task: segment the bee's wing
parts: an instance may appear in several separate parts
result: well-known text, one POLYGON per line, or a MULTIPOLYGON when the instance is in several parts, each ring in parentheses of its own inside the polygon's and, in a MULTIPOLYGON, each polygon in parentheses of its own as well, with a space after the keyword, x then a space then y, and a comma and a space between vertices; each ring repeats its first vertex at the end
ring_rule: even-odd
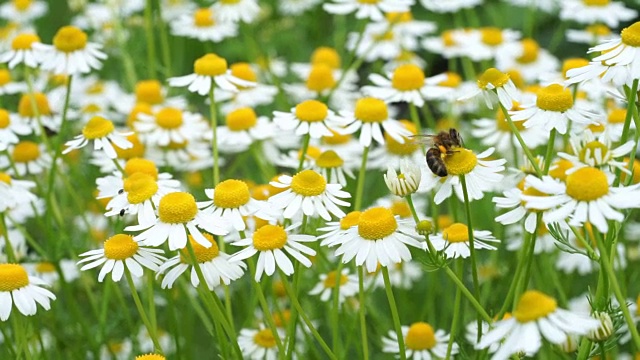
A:
POLYGON ((415 135, 409 136, 411 143, 423 145, 427 147, 430 147, 434 145, 434 139, 435 135, 421 134, 419 134, 415 135))

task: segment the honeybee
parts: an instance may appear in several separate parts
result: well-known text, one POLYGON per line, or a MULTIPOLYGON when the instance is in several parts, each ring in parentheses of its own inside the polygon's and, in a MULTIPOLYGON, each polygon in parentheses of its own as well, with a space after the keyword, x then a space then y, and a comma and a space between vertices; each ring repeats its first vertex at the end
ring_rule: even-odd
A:
POLYGON ((443 160, 443 155, 450 155, 455 152, 454 147, 459 147, 463 145, 463 141, 458 131, 454 128, 450 128, 449 131, 442 131, 435 135, 417 135, 429 138, 428 142, 431 146, 426 153, 426 162, 430 170, 437 176, 444 177, 448 175, 447 169, 443 160))

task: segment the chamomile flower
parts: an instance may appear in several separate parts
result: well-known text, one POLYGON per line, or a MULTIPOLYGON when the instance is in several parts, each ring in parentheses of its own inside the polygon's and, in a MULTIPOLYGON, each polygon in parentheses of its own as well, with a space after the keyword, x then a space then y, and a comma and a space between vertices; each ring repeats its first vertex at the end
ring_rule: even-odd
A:
POLYGON ((422 243, 415 239, 416 235, 412 220, 398 220, 388 208, 375 207, 361 213, 356 225, 346 230, 340 241, 340 246, 335 252, 336 257, 343 255, 342 262, 347 263, 355 258, 355 265, 360 266, 366 266, 367 271, 372 272, 376 270, 378 264, 387 267, 411 259, 411 254, 407 246, 422 248, 422 243))
POLYGON ((266 224, 256 230, 250 238, 245 238, 231 244, 245 248, 232 255, 229 261, 234 262, 244 260, 258 254, 257 264, 255 276, 255 281, 259 282, 264 272, 268 276, 274 275, 277 266, 286 275, 290 275, 294 273, 294 268, 293 264, 285 252, 289 254, 307 268, 311 266, 311 261, 305 256, 313 256, 317 253, 313 249, 301 243, 316 241, 316 237, 310 235, 298 234, 293 234, 293 231, 301 225, 298 223, 285 228, 277 225, 266 224))
POLYGON ((395 168, 391 166, 388 166, 387 174, 384 174, 384 180, 389 190, 396 196, 405 197, 417 191, 419 187, 421 178, 421 172, 419 167, 413 163, 406 161, 402 161, 400 168, 400 174, 396 173, 395 168))
POLYGON ((20 204, 28 204, 36 201, 37 197, 29 190, 37 185, 33 181, 13 179, 8 173, 0 172, 0 212, 4 212, 15 208, 20 204))
POLYGON ((17 115, 9 113, 7 110, 0 108, 0 151, 6 150, 8 146, 17 144, 20 140, 18 136, 25 136, 32 133, 32 128, 25 123, 19 120, 17 115))
POLYGON ((132 157, 125 162, 123 167, 124 173, 122 173, 118 170, 112 174, 97 179, 96 182, 98 189, 97 199, 112 198, 124 192, 124 178, 131 176, 136 173, 140 172, 151 176, 153 180, 157 182, 158 187, 163 194, 171 191, 171 189, 179 189, 180 185, 178 181, 173 179, 173 175, 169 173, 159 173, 157 166, 153 161, 144 158, 132 157))
POLYGON ((583 126, 595 124, 600 115, 585 107, 582 103, 574 102, 570 89, 566 88, 558 84, 552 84, 541 89, 537 92, 536 103, 534 104, 523 105, 522 110, 513 111, 510 114, 513 121, 525 121, 522 125, 526 128, 539 127, 544 129, 547 133, 555 129, 561 134, 566 134, 570 121, 579 126, 583 126))
POLYGON ((635 142, 631 140, 617 147, 613 148, 610 140, 603 133, 599 136, 594 136, 592 132, 587 128, 580 137, 571 136, 570 142, 572 149, 572 154, 560 152, 558 156, 572 162, 574 166, 570 172, 574 171, 582 167, 589 166, 611 171, 618 169, 631 175, 631 171, 628 168, 628 161, 617 161, 617 159, 629 154, 635 146, 635 142))
POLYGON ((620 37, 609 40, 589 49, 588 53, 600 51, 601 55, 597 56, 586 66, 567 71, 567 84, 579 83, 586 80, 601 77, 603 82, 607 82, 611 81, 614 85, 619 86, 626 84, 630 85, 633 80, 640 79, 640 43, 640 22, 637 22, 622 30, 620 37))
MULTIPOLYGON (((447 357, 447 351, 450 336, 445 333, 445 331, 440 329, 436 330, 429 324, 424 322, 417 322, 407 326, 402 326, 401 329, 404 342, 406 349, 406 357, 409 359, 421 360, 436 359, 442 359, 447 357)), ((398 337, 396 331, 390 330, 387 337, 382 337, 383 347, 382 352, 396 354, 400 353, 398 342, 398 337)), ((451 351, 450 355, 458 354, 459 348, 458 344, 454 342, 451 351)))
POLYGON ((223 102, 229 100, 221 105, 221 111, 225 114, 237 109, 247 107, 253 108, 258 106, 271 104, 278 92, 278 88, 276 86, 258 83, 258 75, 254 69, 254 65, 247 63, 242 62, 235 63, 230 66, 231 75, 239 79, 252 84, 252 86, 238 86, 235 92, 222 90, 215 93, 216 102, 223 102))
POLYGON ((243 107, 230 111, 225 117, 226 126, 219 126, 217 130, 218 144, 220 151, 224 152, 233 153, 246 151, 250 146, 256 142, 271 138, 276 133, 274 124, 270 122, 268 118, 263 116, 258 117, 254 109, 247 107, 243 107))
POLYGON ((599 321, 585 315, 558 308, 556 300, 536 290, 528 290, 521 297, 511 318, 498 321, 492 325, 492 330, 485 334, 476 346, 477 349, 483 349, 491 346, 496 343, 503 342, 491 359, 498 360, 507 359, 513 354, 521 352, 532 356, 542 347, 542 337, 554 345, 564 343, 569 335, 586 335, 589 331, 594 330, 599 326, 599 321))
POLYGON ((3 286, 0 290, 0 321, 6 321, 10 316, 13 306, 21 313, 26 316, 31 316, 36 314, 37 310, 37 304, 41 305, 45 310, 50 310, 50 301, 56 299, 56 295, 40 286, 47 284, 35 276, 29 276, 26 270, 22 265, 16 264, 0 264, 0 282, 3 286))
POLYGON ((549 195, 541 196, 523 195, 522 199, 527 202, 526 207, 530 209, 547 210, 543 216, 544 223, 561 222, 568 219, 570 225, 581 225, 588 221, 600 231, 606 233, 608 229, 607 219, 621 222, 624 218, 623 214, 615 209, 624 209, 640 207, 640 188, 636 185, 625 187, 611 187, 613 178, 597 168, 589 167, 583 167, 568 174, 563 183, 547 176, 540 179, 530 175, 525 178, 526 182, 535 189, 549 195))
POLYGON ((46 1, 34 0, 36 1, 30 0, 25 1, 23 0, 12 0, 0 5, 0 18, 15 22, 22 24, 28 24, 41 17, 47 13, 48 9, 48 4, 46 1))
MULTIPOLYGON (((223 283, 228 286, 231 281, 239 279, 243 274, 246 267, 244 263, 240 262, 230 262, 228 254, 220 251, 216 242, 211 234, 202 234, 210 244, 210 247, 205 247, 196 242, 191 235, 189 237, 196 259, 197 264, 201 269, 209 290, 213 291, 213 289, 223 283)), ((157 270, 157 277, 166 272, 162 281, 162 288, 171 288, 178 277, 190 268, 190 278, 191 284, 197 288, 200 282, 195 269, 194 261, 187 249, 181 249, 179 254, 163 263, 157 270)))
POLYGON ((65 281, 68 283, 77 279, 80 275, 78 268, 75 261, 68 259, 60 259, 57 264, 45 261, 41 262, 27 263, 23 264, 28 273, 36 276, 45 282, 49 286, 54 286, 61 277, 55 267, 59 267, 65 281))
POLYGON ((101 61, 106 59, 107 55, 100 50, 102 46, 98 44, 87 41, 87 34, 78 28, 73 26, 64 26, 58 30, 53 39, 53 45, 47 45, 40 43, 34 43, 32 46, 43 53, 40 58, 40 68, 58 74, 73 75, 87 73, 94 69, 98 70, 102 68, 101 61))
POLYGON ((35 134, 39 136, 41 129, 38 123, 42 122, 43 127, 58 133, 62 120, 61 116, 50 106, 50 100, 47 95, 39 92, 33 93, 26 93, 21 96, 18 105, 18 121, 29 125, 35 134))
POLYGON ((242 181, 233 179, 228 179, 217 184, 214 189, 205 189, 205 194, 212 200, 198 203, 200 209, 206 214, 211 214, 215 220, 230 224, 235 231, 244 231, 246 227, 243 217, 254 215, 259 212, 258 216, 268 221, 269 216, 261 211, 263 207, 262 202, 252 198, 246 183, 242 181))
POLYGON ((639 13, 635 10, 625 7, 623 2, 604 0, 595 1, 591 0, 565 0, 558 3, 561 5, 560 20, 570 20, 587 25, 603 23, 612 28, 618 27, 619 23, 629 21, 635 19, 639 13))
POLYGON ((79 256, 84 258, 77 263, 84 264, 79 270, 83 271, 97 267, 102 265, 98 278, 99 283, 103 281, 106 275, 111 274, 112 280, 116 282, 120 281, 125 270, 125 266, 135 277, 141 277, 143 274, 143 266, 153 271, 157 271, 159 266, 166 259, 162 256, 163 250, 144 247, 130 235, 122 234, 117 234, 107 239, 104 243, 103 249, 91 250, 81 254, 79 256))
POLYGON ((7 172, 11 173, 12 175, 23 176, 27 174, 34 175, 41 174, 51 166, 52 160, 44 145, 32 141, 24 140, 8 148, 9 155, 12 159, 0 158, 0 168, 8 168, 7 172))
MULTIPOLYGON (((455 223, 450 226, 442 230, 442 234, 436 234, 431 236, 431 240, 434 247, 437 251, 444 251, 448 258, 466 258, 470 256, 468 227, 464 224, 460 223, 455 223)), ((475 250, 479 249, 496 250, 496 246, 489 244, 500 242, 489 231, 479 230, 473 230, 475 250)))
POLYGON ((199 213, 195 199, 191 194, 184 192, 175 192, 164 195, 160 200, 157 208, 158 216, 155 222, 151 223, 129 226, 124 230, 129 231, 145 230, 133 238, 146 246, 159 246, 168 241, 170 251, 181 249, 186 246, 187 239, 187 235, 191 234, 194 240, 206 248, 211 247, 211 243, 203 235, 197 227, 199 227, 215 235, 225 235, 228 233, 225 224, 218 224, 208 217, 199 213))
POLYGON ((355 176, 351 169, 355 162, 351 160, 351 164, 347 163, 335 150, 328 150, 322 152, 315 160, 310 169, 319 173, 324 178, 337 183, 344 187, 347 185, 347 176, 353 179, 355 176))
MULTIPOLYGON (((270 328, 266 328, 261 323, 259 329, 242 328, 238 337, 238 344, 243 353, 243 357, 253 360, 276 360, 278 356, 278 351, 274 334, 270 328)), ((277 328, 278 336, 282 339, 286 337, 286 329, 281 328, 277 328)))
POLYGON ((428 10, 438 13, 455 13, 462 9, 469 9, 481 4, 484 0, 450 0, 446 1, 432 0, 420 0, 421 4, 428 10))
POLYGON ((311 138, 316 139, 326 136, 333 136, 332 130, 336 131, 346 125, 346 120, 338 116, 323 103, 316 100, 307 100, 298 104, 287 113, 278 111, 274 111, 274 123, 283 130, 287 131, 291 130, 295 130, 295 135, 304 135, 308 134, 311 138))
POLYGON ((364 2, 357 0, 332 0, 334 1, 323 4, 323 9, 331 14, 345 15, 355 12, 355 17, 358 19, 368 19, 372 21, 381 21, 385 19, 384 13, 395 12, 402 12, 409 11, 410 7, 414 4, 414 0, 384 0, 372 2, 364 2))
POLYGON ((385 144, 385 137, 382 130, 398 142, 403 143, 406 137, 412 135, 409 131, 403 127, 401 123, 389 117, 388 108, 385 102, 377 98, 369 97, 359 99, 356 103, 355 111, 341 111, 340 114, 348 123, 342 132, 349 133, 353 133, 360 130, 359 141, 362 146, 366 147, 370 146, 373 140, 380 144, 385 144))
POLYGON ((406 102, 414 105, 418 107, 423 107, 425 99, 431 99, 436 98, 443 93, 451 91, 451 88, 442 87, 437 84, 447 79, 446 73, 426 78, 422 69, 415 65, 409 64, 396 68, 392 74, 387 74, 387 77, 377 74, 371 74, 369 78, 374 85, 372 86, 364 86, 362 90, 366 94, 373 97, 384 100, 388 103, 395 102, 406 102))
POLYGON ((340 218, 346 214, 337 206, 349 206, 349 203, 343 200, 352 196, 349 193, 342 190, 342 185, 334 183, 327 184, 326 179, 318 173, 312 170, 303 170, 292 177, 285 175, 280 176, 277 181, 271 181, 272 186, 286 190, 270 197, 268 201, 270 205, 278 209, 282 209, 284 218, 288 219, 292 219, 301 214, 312 217, 318 215, 327 221, 331 221, 333 215, 340 218))
POLYGON ((501 71, 495 68, 488 69, 478 78, 477 83, 478 87, 473 91, 459 98, 458 100, 462 101, 470 99, 478 95, 482 94, 483 97, 488 108, 492 109, 495 104, 499 102, 503 106, 508 109, 512 108, 514 102, 519 102, 520 96, 519 92, 511 79, 509 74, 501 72, 501 71))
POLYGON ((460 37, 456 42, 461 43, 468 44, 465 55, 474 61, 494 59, 502 49, 520 38, 520 33, 510 29, 502 29, 494 27, 484 27, 475 31, 467 32, 459 32, 454 34, 460 37))
POLYGON ((202 41, 220 42, 226 38, 237 36, 237 24, 230 22, 223 22, 215 12, 210 8, 200 8, 189 14, 183 15, 171 23, 171 33, 176 36, 192 38, 202 41))
POLYGON ((540 229, 540 224, 537 224, 537 210, 526 209, 526 201, 522 199, 524 194, 526 196, 531 195, 544 196, 545 194, 539 191, 522 181, 518 186, 504 191, 503 193, 503 197, 495 197, 491 200, 496 204, 496 208, 512 209, 494 218, 496 221, 504 225, 511 225, 524 219, 524 228, 529 233, 534 233, 536 228, 540 229))
POLYGON ((143 142, 148 145, 165 146, 172 142, 182 143, 182 142, 200 138, 207 132, 208 124, 200 114, 183 111, 177 108, 171 107, 164 107, 151 115, 143 113, 138 113, 138 120, 134 124, 135 129, 143 142))
POLYGON ((37 67, 41 55, 40 51, 33 47, 33 44, 40 43, 40 39, 37 34, 27 33, 23 33, 14 37, 11 43, 11 49, 0 54, 0 63, 7 63, 9 69, 12 69, 20 64, 24 64, 29 67, 33 68, 37 67))
POLYGON ((294 64, 293 71, 303 78, 304 82, 283 85, 285 92, 295 101, 299 101, 329 97, 329 106, 342 109, 351 109, 355 100, 358 96, 357 76, 355 72, 351 71, 344 73, 324 63, 312 64, 308 69, 300 64, 294 64))
POLYGON ((134 146, 126 138, 132 132, 124 133, 116 132, 114 125, 111 121, 99 116, 94 116, 83 128, 81 134, 77 136, 72 140, 64 144, 68 147, 61 154, 68 153, 75 149, 79 149, 87 145, 90 141, 94 142, 93 150, 103 150, 108 157, 114 159, 118 156, 113 145, 125 150, 134 146))
POLYGON ((234 92, 238 92, 238 86, 254 86, 255 82, 246 81, 233 76, 228 68, 226 60, 213 53, 209 53, 197 59, 194 63, 194 73, 186 76, 168 78, 169 85, 175 87, 183 87, 188 86, 188 91, 203 95, 207 95, 211 91, 214 84, 221 89, 227 91, 234 92))
POLYGON ((221 0, 212 4, 211 8, 221 22, 237 22, 241 21, 245 23, 253 23, 260 11, 260 7, 256 0, 221 0))
POLYGON ((362 211, 352 211, 344 216, 338 221, 327 222, 325 226, 318 229, 319 231, 325 233, 318 236, 318 239, 323 241, 319 245, 330 247, 341 244, 343 237, 351 227, 356 226, 362 211))
POLYGON ((514 42, 504 46, 500 52, 496 53, 496 68, 503 70, 517 70, 527 82, 535 82, 543 75, 549 72, 552 72, 559 68, 559 60, 547 50, 543 48, 534 40, 530 38, 525 38, 518 42, 514 42))
POLYGON ((26 91, 27 87, 25 83, 17 82, 13 81, 10 71, 6 69, 0 69, 0 96, 4 95, 8 95, 26 91))
POLYGON ((605 25, 599 24, 596 24, 588 26, 582 30, 572 29, 567 29, 566 34, 567 41, 576 43, 580 43, 587 44, 592 46, 606 41, 612 38, 612 34, 611 29, 605 25))
MULTIPOLYGON (((464 201, 461 181, 459 176, 465 176, 469 199, 470 201, 482 199, 485 192, 493 190, 494 186, 502 180, 503 175, 499 173, 505 169, 506 159, 488 160, 495 150, 490 148, 477 155, 470 150, 463 148, 459 148, 451 154, 445 156, 443 160, 448 173, 444 181, 437 184, 438 189, 434 198, 435 203, 439 204, 451 195, 453 190, 461 201, 464 201)), ((432 173, 424 181, 428 183, 436 181, 441 178, 432 173)))
POLYGON ((320 274, 320 281, 309 291, 309 295, 320 295, 320 300, 326 302, 333 298, 333 292, 338 290, 338 300, 341 305, 347 297, 353 296, 358 293, 358 279, 357 275, 349 275, 349 269, 343 269, 339 275, 336 270, 325 274, 320 274))
POLYGON ((391 29, 386 22, 367 23, 363 33, 353 32, 348 34, 346 45, 347 49, 356 53, 359 58, 363 58, 368 62, 373 62, 377 60, 390 60, 395 58, 401 54, 403 48, 402 43, 402 38, 400 33, 391 29))

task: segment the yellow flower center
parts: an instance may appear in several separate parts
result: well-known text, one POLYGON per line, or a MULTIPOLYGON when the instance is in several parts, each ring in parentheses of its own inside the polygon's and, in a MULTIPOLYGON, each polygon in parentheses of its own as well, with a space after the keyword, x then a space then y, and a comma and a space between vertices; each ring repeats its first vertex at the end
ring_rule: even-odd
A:
POLYGON ((0 69, 0 86, 3 86, 11 82, 11 76, 9 71, 5 69, 0 69))
POLYGON ((19 114, 23 117, 32 118, 36 116, 36 114, 34 111, 34 100, 35 102, 35 107, 37 114, 46 116, 51 115, 51 111, 47 97, 43 93, 39 93, 27 94, 23 94, 19 102, 18 109, 19 114))
POLYGON ((536 103, 537 107, 542 110, 558 112, 564 112, 573 107, 573 98, 570 90, 558 84, 553 84, 538 90, 536 103))
POLYGON ((111 121, 99 116, 95 116, 89 120, 82 130, 82 133, 86 139, 91 140, 105 137, 111 133, 114 129, 114 125, 111 121))
POLYGON ((412 21, 413 19, 412 13, 408 11, 406 12, 390 12, 386 14, 386 18, 388 22, 393 23, 391 24, 406 23, 412 21))
MULTIPOLYGON (((391 206, 390 209, 394 215, 396 215, 400 217, 401 218, 407 218, 412 216, 410 208, 408 204, 405 200, 400 200, 398 201, 394 201, 391 206)), ((399 177, 403 177, 403 174, 400 174, 399 177)))
POLYGON ((353 211, 344 216, 340 221, 340 229, 345 230, 346 230, 354 226, 358 225, 359 221, 359 219, 362 213, 359 211, 353 211))
POLYGON ((182 192, 173 192, 175 193, 170 193, 161 198, 158 208, 158 212, 160 221, 171 224, 186 223, 193 220, 198 210, 194 197, 190 193, 182 192))
POLYGON ((583 0, 583 3, 588 6, 605 6, 609 4, 610 2, 610 0, 583 0))
POLYGON ((239 0, 221 0, 221 3, 224 4, 228 5, 235 4, 239 3, 241 1, 239 0))
POLYGON ((132 204, 140 204, 147 200, 151 199, 153 195, 157 193, 158 189, 158 186, 154 178, 145 173, 137 172, 123 180, 123 188, 127 193, 128 202, 132 204))
POLYGON ((324 136, 323 135, 322 140, 325 144, 334 145, 339 145, 348 143, 352 138, 352 134, 340 134, 335 131, 331 129, 330 130, 333 136, 324 136))
POLYGON ((432 349, 436 344, 435 334, 432 326, 426 323, 422 322, 418 322, 411 325, 406 335, 405 342, 408 348, 412 350, 417 351, 432 349))
POLYGON ((482 42, 490 46, 495 46, 499 45, 503 43, 503 37, 502 30, 498 28, 494 27, 487 27, 480 30, 481 34, 481 38, 482 42))
POLYGON ((233 179, 229 179, 219 183, 215 188, 214 197, 214 206, 221 208, 237 208, 248 203, 250 199, 250 195, 248 187, 246 183, 242 181, 233 179))
POLYGON ((135 92, 137 102, 141 102, 153 105, 159 104, 164 101, 164 97, 162 94, 162 86, 158 80, 146 80, 140 81, 136 84, 135 92))
POLYGON ((388 109, 386 103, 382 100, 374 98, 368 97, 359 99, 356 103, 355 110, 355 118, 360 120, 365 123, 367 122, 372 123, 376 122, 380 123, 388 119, 388 109))
POLYGON ((140 140, 137 134, 133 133, 125 138, 130 142, 131 142, 133 146, 127 149, 122 149, 117 146, 114 146, 118 158, 127 160, 130 159, 143 156, 145 152, 145 146, 140 140))
POLYGON ((0 264, 0 292, 8 292, 19 289, 28 285, 29 285, 29 280, 28 275, 24 267, 18 264, 0 264))
POLYGON ((362 212, 358 221, 358 232, 361 237, 367 240, 380 240, 394 233, 398 226, 395 218, 391 210, 381 207, 375 207, 362 212))
POLYGON ((272 348, 276 346, 276 343, 275 338, 271 330, 269 329, 263 329, 258 332, 254 337, 254 343, 263 348, 272 348))
POLYGON ((446 240, 451 243, 467 242, 469 241, 468 232, 468 227, 461 223, 455 223, 443 230, 442 237, 446 240))
POLYGON ((504 86, 508 82, 510 78, 509 74, 504 73, 499 70, 495 68, 489 68, 478 78, 477 83, 480 88, 486 90, 488 84, 492 84, 496 88, 504 86))
MULTIPOLYGON (((501 110, 498 110, 496 114, 496 124, 499 131, 506 132, 512 132, 511 128, 504 114, 501 110)), ((513 123, 518 131, 522 132, 525 128, 524 127, 524 121, 515 121, 513 123)), ((518 103, 514 102, 513 106, 510 110, 515 111, 522 110, 518 103)))
MULTIPOLYGON (((289 322, 291 318, 291 313, 289 309, 284 309, 281 311, 272 313, 275 326, 279 328, 285 327, 289 322)), ((279 285, 283 287, 285 286, 281 282, 277 282, 274 284, 274 288, 275 287, 279 285)), ((286 289, 281 289, 284 291, 284 295, 286 295, 286 289)), ((278 293, 277 291, 274 292, 278 293)))
MULTIPOLYGON (((316 160, 320 155, 322 153, 321 149, 315 146, 309 146, 307 150, 306 157, 316 160)), ((302 158, 303 153, 301 148, 298 152, 298 159, 302 158)))
MULTIPOLYGON (((201 233, 207 240, 212 245, 207 248, 203 246, 199 243, 190 235, 188 237, 194 251, 196 260, 199 263, 203 263, 211 261, 219 255, 219 248, 213 236, 207 233, 201 233)), ((180 261, 185 264, 189 264, 194 265, 190 255, 186 247, 180 250, 180 261)))
POLYGON ((156 115, 156 123, 161 127, 165 129, 174 129, 178 128, 182 125, 183 121, 182 111, 175 108, 168 107, 160 110, 156 115))
POLYGON ((86 93, 88 94, 95 95, 104 93, 105 87, 105 83, 101 81, 97 81, 94 83, 86 89, 86 93))
POLYGON ((524 78, 521 72, 517 70, 513 69, 511 69, 507 71, 507 73, 512 81, 516 87, 521 89, 525 87, 526 83, 524 78))
POLYGON ((621 34, 622 42, 626 45, 634 47, 640 47, 640 22, 637 22, 622 30, 621 34))
POLYGON ((236 77, 247 81, 256 82, 257 80, 257 75, 250 65, 249 63, 242 62, 240 63, 236 63, 230 66, 231 74, 236 77))
MULTIPOLYGON (((527 187, 526 189, 522 190, 522 194, 526 196, 539 196, 537 197, 543 196, 547 196, 549 195, 538 190, 533 187, 527 187)), ((528 209, 528 211, 532 212, 536 212, 539 210, 533 209, 528 209)), ((523 206, 526 206, 526 202, 527 201, 523 200, 521 202, 523 206)), ((538 231, 541 227, 544 228, 543 224, 537 227, 538 231)), ((524 179, 522 182, 522 186, 524 186, 524 179)))
POLYGON ((60 28, 56 34, 53 39, 53 45, 60 51, 66 53, 70 53, 79 50, 84 49, 87 43, 87 34, 80 29, 76 27, 72 26, 65 26, 60 28))
POLYGON ((291 190, 295 193, 306 197, 315 196, 322 194, 325 190, 326 186, 326 181, 323 176, 316 172, 312 170, 304 170, 293 176, 291 183, 291 190))
POLYGON ((15 37, 12 42, 11 46, 13 50, 26 50, 31 49, 32 44, 36 42, 41 42, 40 38, 35 34, 26 33, 24 34, 20 34, 15 37))
POLYGON ((604 132, 605 128, 606 127, 602 124, 589 124, 587 127, 591 132, 595 134, 604 132))
POLYGON ((194 72, 199 75, 208 76, 213 77, 225 74, 227 71, 228 67, 226 59, 222 58, 215 54, 210 53, 203 56, 197 59, 194 63, 194 72))
POLYGON ((596 140, 595 140, 586 144, 580 151, 579 156, 579 160, 586 163, 589 159, 596 161, 595 153, 597 149, 600 149, 601 156, 604 157, 607 155, 609 149, 606 145, 596 140))
POLYGON ((6 184, 11 185, 11 179, 10 175, 4 172, 0 172, 0 181, 6 183, 6 184))
POLYGON ((438 82, 438 86, 454 88, 458 87, 462 82, 462 78, 459 74, 452 72, 446 72, 445 74, 447 75, 447 79, 439 83, 438 82))
POLYGON ((133 257, 137 253, 139 246, 137 242, 133 238, 133 236, 125 234, 118 234, 111 237, 104 242, 104 254, 106 258, 114 260, 124 260, 133 257))
POLYGON ((255 248, 259 251, 265 251, 283 248, 287 241, 287 234, 283 227, 275 225, 268 224, 263 226, 254 232, 253 237, 253 244, 255 248))
POLYGON ((459 148, 450 155, 444 157, 445 166, 447 171, 450 175, 463 175, 467 174, 472 171, 475 167, 477 163, 477 158, 473 151, 463 148, 459 148))
POLYGON ((593 24, 595 25, 590 25, 586 27, 586 31, 591 34, 597 36, 606 36, 611 34, 611 30, 605 25, 599 24, 593 24))
POLYGON ((214 26, 215 22, 213 18, 213 12, 211 9, 207 8, 201 8, 197 10, 196 10, 194 14, 194 22, 196 27, 209 27, 214 26))
POLYGON ((607 122, 613 124, 620 124, 624 123, 626 117, 626 113, 627 113, 626 109, 619 109, 619 108, 611 111, 608 116, 607 122))
POLYGON ((151 176, 155 180, 157 180, 158 174, 158 170, 156 166, 153 161, 141 158, 130 158, 126 163, 124 169, 124 173, 126 176, 130 176, 137 172, 141 172, 151 176))
MULTIPOLYGON (((272 196, 285 191, 288 188, 282 188, 273 186, 269 184, 267 184, 269 191, 270 196, 272 196)), ((282 175, 275 175, 270 181, 274 182, 278 182, 279 181, 278 178, 282 175)))
POLYGON ((4 109, 0 109, 0 129, 3 129, 8 128, 11 122, 10 121, 10 115, 8 111, 4 109))
POLYGON ((313 65, 306 81, 306 87, 310 90, 317 92, 321 92, 325 90, 329 90, 335 87, 336 81, 333 75, 332 69, 328 65, 324 64, 317 64, 313 65))
POLYGON ((255 112, 252 108, 247 107, 235 110, 227 114, 226 119, 226 124, 229 129, 233 131, 244 131, 249 129, 255 126, 257 122, 257 116, 255 112))
POLYGON ((135 360, 165 360, 167 359, 163 356, 158 354, 144 354, 146 355, 142 355, 135 357, 135 360))
POLYGON ((38 144, 34 142, 30 141, 22 141, 16 145, 14 149, 12 154, 13 160, 17 163, 27 163, 36 160, 40 157, 40 149, 38 144))
POLYGON ((375 4, 379 3, 380 0, 356 0, 359 2, 357 3, 364 4, 375 4))
POLYGON ((319 101, 315 100, 307 100, 298 104, 295 108, 295 114, 297 118, 301 121, 310 122, 319 122, 325 120, 328 114, 328 107, 323 103, 319 101))
POLYGON ((328 66, 333 69, 337 69, 340 68, 341 60, 340 56, 337 51, 333 48, 329 47, 319 47, 312 53, 311 60, 311 64, 316 65, 320 64, 324 64, 328 66))
POLYGON ((405 91, 418 90, 424 86, 425 76, 424 72, 416 65, 412 64, 406 64, 398 67, 394 72, 392 76, 392 87, 396 89, 401 91, 405 91))
POLYGON ((521 297, 515 310, 512 315, 518 322, 523 323, 534 321, 556 311, 557 305, 556 300, 536 290, 527 290, 521 297))
POLYGON ((573 167, 573 164, 568 160, 564 159, 560 159, 554 163, 552 167, 554 168, 549 171, 549 175, 553 178, 563 181, 565 181, 567 176, 566 171, 572 167, 573 167))
POLYGON ((445 47, 448 47, 456 45, 455 37, 454 36, 454 32, 451 30, 446 30, 442 32, 441 36, 445 47))
POLYGON ((19 11, 23 12, 27 10, 28 10, 32 3, 32 0, 14 0, 12 1, 15 8, 19 11))
POLYGON ((38 273, 53 273, 57 270, 56 269, 54 264, 50 262, 41 262, 36 264, 36 268, 35 268, 38 273))
POLYGON ((337 271, 333 271, 329 273, 328 273, 326 278, 324 281, 324 287, 327 288, 335 288, 338 283, 338 280, 340 285, 344 285, 347 282, 348 278, 347 276, 340 273, 340 275, 337 271))
POLYGON ((138 120, 138 115, 141 114, 153 115, 152 107, 149 103, 143 102, 138 102, 133 108, 129 114, 126 121, 126 125, 130 128, 135 128, 135 124, 138 120))
POLYGON ((575 171, 566 177, 566 194, 579 201, 590 201, 595 200, 609 193, 608 179, 605 173, 598 169, 590 167, 586 167, 575 171))
POLYGON ((333 150, 328 150, 320 154, 320 155, 316 160, 316 165, 321 168, 336 168, 340 167, 344 164, 344 160, 333 150))
MULTIPOLYGON (((387 151, 393 154, 404 156, 412 154, 418 150, 420 146, 418 142, 414 141, 410 138, 404 138, 404 143, 399 142, 393 138, 387 133, 385 133, 385 144, 387 151)), ((417 134, 415 124, 407 120, 400 120, 401 124, 414 135, 417 134)))
MULTIPOLYGON (((632 174, 633 174, 631 183, 636 184, 640 183, 640 161, 634 158, 634 162, 632 168, 632 174)), ((621 180, 624 184, 625 183, 627 174, 623 172, 621 174, 621 180)), ((630 158, 626 157, 624 159, 625 164, 628 164, 630 160, 630 158)), ((626 165, 624 166, 627 167, 626 165)))
POLYGON ((563 62, 562 71, 563 76, 566 80, 567 76, 566 74, 568 70, 579 68, 586 66, 590 63, 589 62, 588 60, 583 58, 570 58, 568 59, 567 59, 563 62))
POLYGON ((522 55, 516 59, 520 63, 524 64, 528 64, 533 62, 537 60, 539 52, 539 45, 535 40, 531 39, 525 39, 521 41, 522 47, 522 55))

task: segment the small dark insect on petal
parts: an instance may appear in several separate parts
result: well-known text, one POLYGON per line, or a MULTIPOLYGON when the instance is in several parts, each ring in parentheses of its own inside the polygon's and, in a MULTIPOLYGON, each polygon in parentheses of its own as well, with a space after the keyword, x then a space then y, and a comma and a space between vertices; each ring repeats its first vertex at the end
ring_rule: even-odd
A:
POLYGON ((121 209, 119 213, 120 216, 124 216, 125 212, 125 209, 121 209))
POLYGON ((118 192, 118 194, 120 194, 124 193, 124 189, 119 189, 118 192))

